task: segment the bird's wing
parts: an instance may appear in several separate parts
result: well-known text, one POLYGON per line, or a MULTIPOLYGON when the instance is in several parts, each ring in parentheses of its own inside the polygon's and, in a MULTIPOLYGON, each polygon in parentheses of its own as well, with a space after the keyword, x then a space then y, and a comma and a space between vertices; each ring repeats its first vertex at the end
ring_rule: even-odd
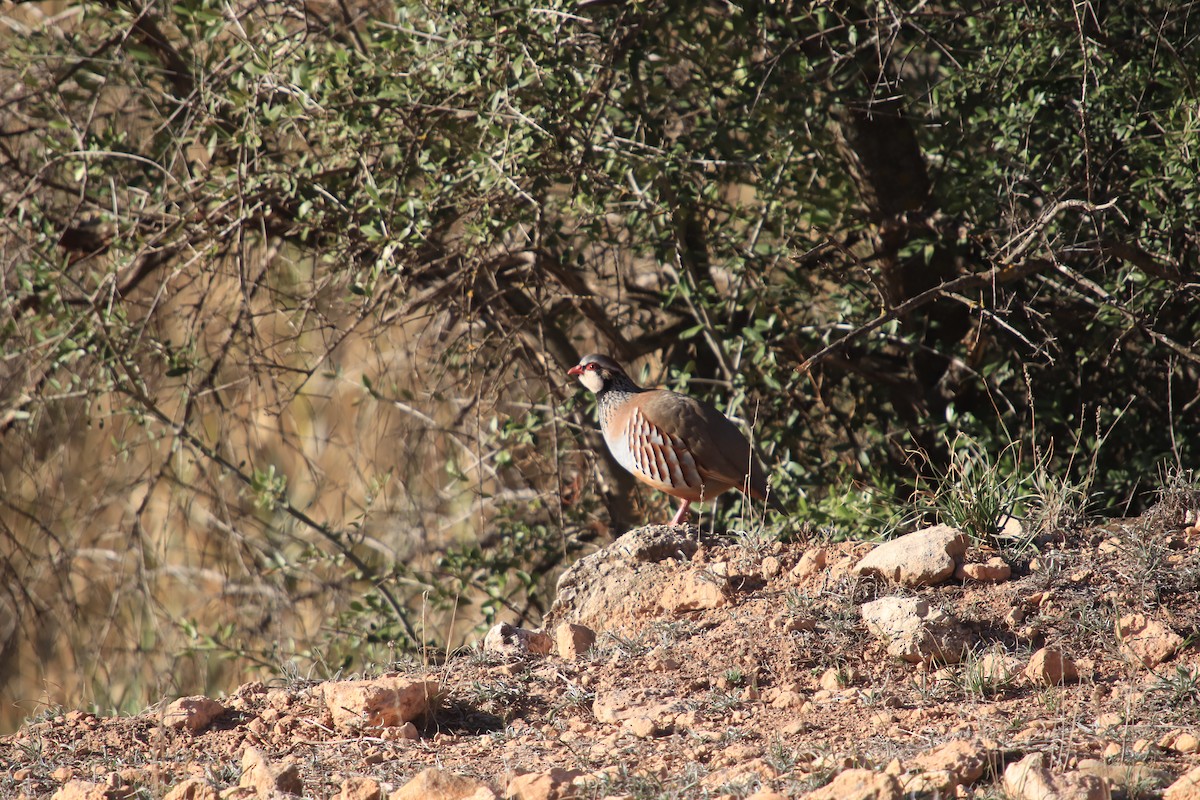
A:
POLYGON ((697 471, 707 481, 743 489, 748 475, 750 494, 757 497, 765 496, 767 487, 761 467, 753 456, 749 442, 734 423, 713 406, 691 397, 666 390, 659 390, 643 394, 645 398, 640 404, 640 411, 649 423, 685 446, 695 463, 697 471))

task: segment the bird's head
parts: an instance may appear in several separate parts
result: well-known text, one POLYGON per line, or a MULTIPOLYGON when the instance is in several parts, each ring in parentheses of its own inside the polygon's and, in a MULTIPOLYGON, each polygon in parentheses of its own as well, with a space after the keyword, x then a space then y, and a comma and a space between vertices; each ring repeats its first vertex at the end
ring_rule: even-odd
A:
POLYGON ((610 387, 615 382, 633 384, 620 365, 612 359, 606 356, 598 354, 584 356, 579 363, 568 371, 568 375, 576 376, 583 385, 593 393, 598 394, 610 387))

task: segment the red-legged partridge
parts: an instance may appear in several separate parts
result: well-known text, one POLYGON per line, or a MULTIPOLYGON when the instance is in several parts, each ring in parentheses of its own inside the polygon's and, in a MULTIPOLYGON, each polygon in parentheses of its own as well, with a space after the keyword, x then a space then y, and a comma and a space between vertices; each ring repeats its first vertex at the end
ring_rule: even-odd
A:
POLYGON ((649 486, 683 500, 670 525, 680 525, 686 518, 691 503, 709 500, 734 487, 782 512, 784 508, 769 493, 764 473, 747 440, 735 424, 716 408, 700 400, 665 389, 642 389, 628 376, 617 362, 603 355, 590 354, 568 371, 596 396, 601 432, 615 460, 649 486))

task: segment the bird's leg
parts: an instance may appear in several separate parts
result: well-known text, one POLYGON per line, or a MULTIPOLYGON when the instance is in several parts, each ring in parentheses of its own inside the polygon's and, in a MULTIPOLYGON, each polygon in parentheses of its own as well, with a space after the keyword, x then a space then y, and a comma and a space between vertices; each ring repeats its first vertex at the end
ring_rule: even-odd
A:
POLYGON ((688 516, 688 512, 690 505, 690 501, 686 500, 683 500, 677 512, 669 524, 672 526, 677 526, 684 523, 688 516))

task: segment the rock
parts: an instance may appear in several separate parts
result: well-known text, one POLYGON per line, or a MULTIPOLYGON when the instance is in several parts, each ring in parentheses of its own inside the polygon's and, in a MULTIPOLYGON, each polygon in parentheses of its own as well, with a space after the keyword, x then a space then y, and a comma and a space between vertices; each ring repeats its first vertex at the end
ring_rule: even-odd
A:
POLYGON ((1045 766, 1045 755, 1039 752, 1030 754, 1020 761, 1009 765, 1004 771, 1004 787, 1007 794, 1017 800, 1109 800, 1110 793, 1105 781, 1093 775, 1077 773, 1057 774, 1052 772, 1045 766))
POLYGON ((51 800, 108 800, 107 787, 101 784, 75 779, 68 781, 52 795, 51 800))
POLYGON ((982 656, 978 662, 979 675, 989 687, 996 688, 1004 686, 1010 683, 1021 673, 1022 665, 1020 659, 1003 653, 989 652, 982 656))
POLYGON ((383 800, 383 793, 380 784, 374 779, 361 776, 354 776, 345 779, 337 794, 333 796, 330 800, 383 800))
POLYGON ((437 681, 391 676, 374 679, 347 681, 331 681, 321 684, 317 689, 332 717, 333 725, 345 732, 402 726, 406 723, 423 718, 433 710, 440 687, 437 681))
POLYGON ((854 568, 855 573, 861 575, 875 575, 907 587, 918 587, 936 584, 952 576, 958 563, 965 555, 968 543, 967 537, 961 532, 947 525, 937 525, 881 544, 860 560, 854 568))
POLYGON ((661 735, 668 732, 658 726, 652 719, 645 717, 635 717, 626 721, 626 726, 637 738, 650 738, 661 735))
POLYGON ((701 780, 701 785, 711 790, 715 790, 721 787, 736 785, 740 784, 747 788, 751 785, 765 783, 779 776, 779 771, 760 757, 755 757, 748 760, 739 759, 737 763, 722 767, 711 772, 701 780))
POLYGON ((1079 678, 1077 667, 1071 659, 1056 649, 1044 647, 1034 653, 1024 671, 1025 676, 1035 685, 1050 686, 1076 682, 1079 678))
POLYGON ((597 721, 604 724, 623 723, 637 735, 644 737, 658 735, 672 731, 681 717, 687 714, 689 710, 686 702, 666 689, 644 688, 615 688, 597 693, 593 706, 593 713, 597 721))
POLYGON ((806 699, 803 694, 793 689, 782 689, 776 691, 768 702, 771 707, 777 709, 798 708, 802 706, 806 699))
POLYGON ((420 732, 412 722, 408 722, 398 727, 388 728, 383 729, 380 733, 380 737, 386 740, 391 741, 409 740, 414 741, 420 739, 420 732))
POLYGON ((267 798, 276 793, 303 795, 303 784, 296 764, 273 764, 262 750, 254 747, 248 747, 243 751, 242 764, 242 773, 239 779, 239 786, 251 788, 262 798, 267 798))
POLYGON ((510 657, 524 658, 530 655, 547 655, 553 650, 553 642, 547 633, 517 627, 507 623, 499 623, 491 628, 484 637, 482 646, 484 651, 496 653, 510 657))
POLYGON ((387 800, 495 800, 496 795, 487 785, 475 779, 433 768, 427 768, 415 776, 400 788, 389 795, 387 800))
POLYGON ((760 567, 760 573, 764 581, 769 581, 779 575, 782 571, 782 564, 777 556, 772 555, 763 558, 760 567))
POLYGON ((940 797, 952 794, 957 784, 954 781, 954 775, 947 770, 929 770, 916 773, 904 774, 897 777, 905 797, 940 797))
POLYGON ((989 764, 996 760, 996 753, 981 741, 977 740, 956 740, 950 741, 931 751, 915 758, 911 763, 911 768, 928 773, 946 773, 948 780, 948 787, 972 785, 983 777, 989 764))
POLYGON ((806 550, 797 564, 790 572, 791 577, 802 580, 815 574, 825 567, 827 560, 827 551, 823 546, 806 550))
POLYGON ((1200 800, 1200 766, 1196 766, 1179 778, 1166 789, 1163 795, 1164 800, 1200 800))
POLYGON ((658 605, 665 612, 675 614, 698 610, 714 609, 726 605, 729 600, 729 578, 719 576, 708 570, 700 569, 689 569, 682 572, 676 572, 666 577, 663 583, 658 605))
POLYGON ((1152 669, 1172 657, 1184 642, 1183 638, 1162 624, 1139 613, 1123 615, 1116 625, 1116 633, 1121 645, 1121 652, 1135 662, 1152 669))
POLYGON ((168 706, 163 715, 163 723, 169 727, 177 729, 186 729, 189 733, 196 734, 207 728, 213 720, 224 714, 227 709, 219 703, 209 698, 202 696, 192 696, 177 699, 168 706))
POLYGON ((219 794, 216 788, 204 781, 197 778, 189 778, 176 785, 164 796, 163 800, 219 800, 219 794))
POLYGON ((505 797, 514 800, 564 800, 580 796, 572 783, 587 774, 577 770, 554 768, 548 772, 520 774, 510 780, 505 792, 505 797))
POLYGON ((913 663, 926 662, 957 663, 971 642, 971 635, 957 619, 943 609, 931 607, 924 598, 888 596, 863 604, 860 609, 863 620, 872 634, 886 641, 888 654, 913 663))
POLYGON ((563 622, 554 629, 558 655, 565 660, 575 660, 588 651, 595 644, 596 638, 595 632, 586 626, 563 622))
POLYGON ((1173 737, 1170 748, 1182 754, 1192 754, 1200 752, 1200 739, 1195 734, 1188 732, 1182 732, 1173 737))
POLYGON ((1012 569, 1001 557, 993 557, 982 563, 966 563, 959 566, 955 571, 955 577, 961 580, 969 580, 987 583, 999 583, 1007 580, 1011 577, 1012 569))
POLYGON ((827 785, 802 796, 808 800, 901 800, 903 794, 900 785, 895 776, 890 774, 863 769, 847 769, 839 774, 827 785))
POLYGON ((838 690, 844 687, 849 682, 844 682, 844 677, 841 671, 835 668, 829 668, 824 671, 819 681, 819 686, 823 689, 834 691, 838 690))
POLYGON ((571 622, 587 626, 597 632, 605 631, 635 636, 652 623, 664 597, 664 583, 678 575, 680 562, 688 563, 705 537, 692 529, 682 529, 664 525, 652 525, 630 531, 605 548, 579 559, 559 577, 555 599, 543 622, 549 631, 562 622, 571 622))
POLYGON ((1108 763, 1100 759, 1081 759, 1076 766, 1079 773, 1095 776, 1106 782, 1110 786, 1131 797, 1143 796, 1151 790, 1156 793, 1170 782, 1171 776, 1164 771, 1154 769, 1148 764, 1127 762, 1123 763, 1108 763))

